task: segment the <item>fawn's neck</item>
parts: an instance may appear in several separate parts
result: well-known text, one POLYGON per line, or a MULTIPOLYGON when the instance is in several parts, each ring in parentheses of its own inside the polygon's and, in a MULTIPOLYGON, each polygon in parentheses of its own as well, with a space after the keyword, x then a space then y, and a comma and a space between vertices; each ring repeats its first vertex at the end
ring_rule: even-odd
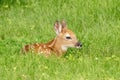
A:
POLYGON ((60 40, 59 41, 57 37, 55 38, 46 44, 47 45, 52 49, 53 53, 57 53, 58 57, 59 56, 63 54, 67 51, 67 47, 66 47, 62 44, 60 40))

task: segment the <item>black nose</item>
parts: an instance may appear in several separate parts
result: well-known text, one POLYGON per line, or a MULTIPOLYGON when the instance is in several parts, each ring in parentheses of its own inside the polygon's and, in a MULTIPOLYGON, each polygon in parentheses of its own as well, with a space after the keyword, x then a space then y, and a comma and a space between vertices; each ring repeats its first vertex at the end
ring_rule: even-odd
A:
POLYGON ((80 47, 82 47, 82 43, 80 43, 80 47))
POLYGON ((82 43, 78 42, 77 42, 75 46, 77 46, 82 47, 82 43))

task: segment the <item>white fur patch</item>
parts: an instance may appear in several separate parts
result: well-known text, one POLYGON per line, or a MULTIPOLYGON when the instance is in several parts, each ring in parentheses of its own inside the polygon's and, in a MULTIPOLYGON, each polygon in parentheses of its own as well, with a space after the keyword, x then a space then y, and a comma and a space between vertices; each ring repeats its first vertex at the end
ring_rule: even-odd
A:
POLYGON ((55 31, 57 35, 62 31, 62 26, 63 25, 59 24, 59 27, 55 27, 55 31))
POLYGON ((65 36, 67 37, 70 37, 70 34, 68 33, 67 32, 65 36))
POLYGON ((60 33, 62 29, 61 23, 59 26, 59 30, 58 28, 59 32, 60 33))
POLYGON ((61 47, 63 51, 67 51, 68 47, 64 46, 63 44, 62 47, 61 47))

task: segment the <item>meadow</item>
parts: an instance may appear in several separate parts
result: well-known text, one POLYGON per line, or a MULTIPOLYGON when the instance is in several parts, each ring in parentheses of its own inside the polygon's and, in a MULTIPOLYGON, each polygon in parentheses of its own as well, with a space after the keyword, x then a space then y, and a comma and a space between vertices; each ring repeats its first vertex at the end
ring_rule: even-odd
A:
POLYGON ((120 0, 0 0, 0 80, 120 80, 120 0), (65 55, 60 58, 53 56, 46 58, 46 57, 29 53, 28 55, 20 55, 20 51, 23 46, 27 44, 38 43, 43 43, 47 42, 55 37, 56 35, 53 29, 53 25, 56 20, 61 20, 64 19, 67 23, 68 28, 72 30, 77 36, 80 42, 82 42, 83 46, 81 49, 70 48, 65 55))

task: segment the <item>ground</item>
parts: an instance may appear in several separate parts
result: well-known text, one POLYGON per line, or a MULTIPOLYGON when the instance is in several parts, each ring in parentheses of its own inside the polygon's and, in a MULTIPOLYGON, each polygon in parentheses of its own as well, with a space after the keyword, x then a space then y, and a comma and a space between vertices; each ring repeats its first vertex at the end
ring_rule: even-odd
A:
POLYGON ((105 1, 99 0, 47 0, 25 0, 27 1, 19 0, 11 0, 9 1, 5 0, 1 0, 0 3, 0 80, 120 80, 120 24, 120 0, 103 0, 105 1), (56 20, 60 20, 62 19, 66 20, 68 29, 69 28, 77 35, 78 39, 82 42, 83 46, 81 49, 70 48, 64 56, 60 58, 57 58, 54 56, 47 58, 46 57, 29 53, 28 55, 20 55, 20 51, 23 46, 27 44, 38 43, 43 43, 47 42, 55 37, 55 33, 53 29, 53 25, 56 20))

